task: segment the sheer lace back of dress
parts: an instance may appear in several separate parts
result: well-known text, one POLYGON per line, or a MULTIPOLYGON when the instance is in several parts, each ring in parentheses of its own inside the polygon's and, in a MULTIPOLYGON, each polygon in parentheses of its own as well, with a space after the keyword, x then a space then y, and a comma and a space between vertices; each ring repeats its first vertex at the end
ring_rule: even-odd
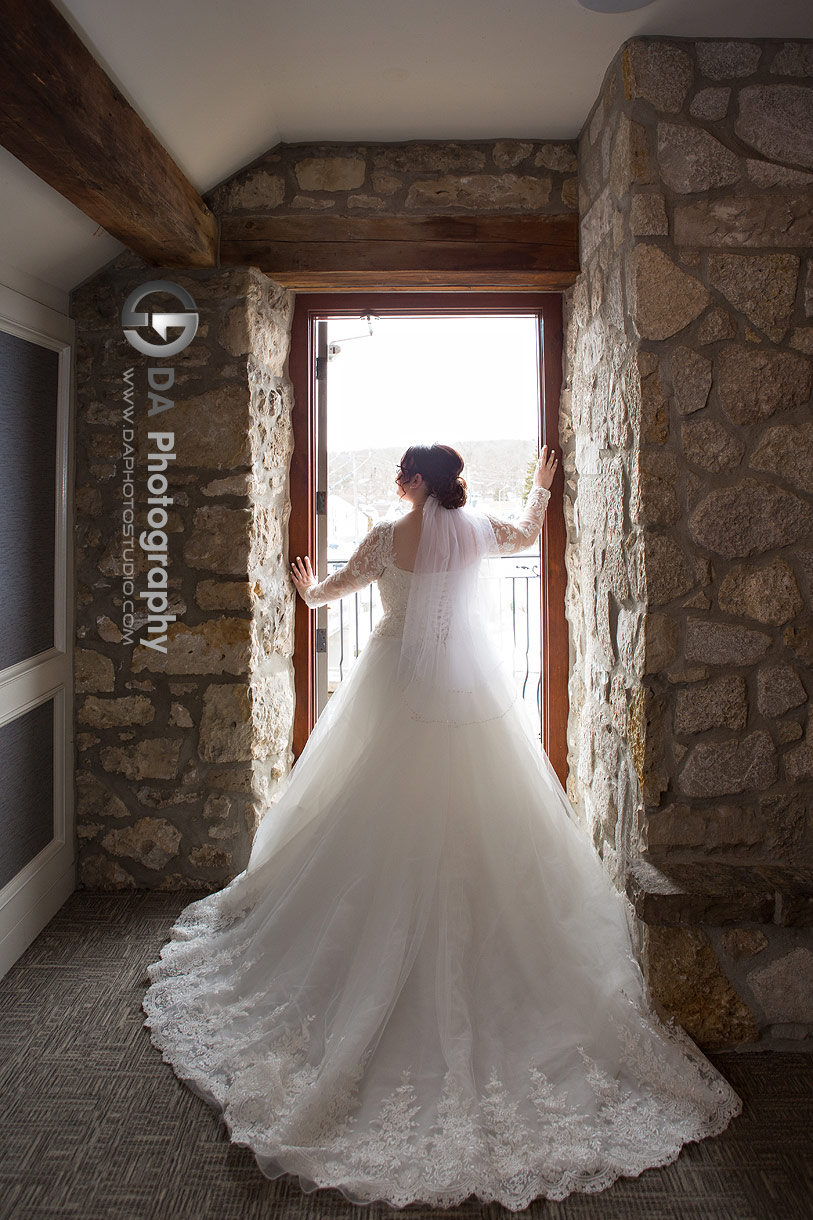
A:
MULTIPOLYGON (((314 608, 346 596, 379 579, 384 572, 393 569, 400 574, 407 570, 396 567, 393 547, 393 520, 383 520, 375 524, 355 550, 343 568, 311 586, 302 596, 308 605, 314 608)), ((486 514, 492 528, 499 554, 510 554, 530 546, 538 536, 551 493, 545 488, 533 487, 527 498, 524 514, 518 522, 508 522, 486 514)))

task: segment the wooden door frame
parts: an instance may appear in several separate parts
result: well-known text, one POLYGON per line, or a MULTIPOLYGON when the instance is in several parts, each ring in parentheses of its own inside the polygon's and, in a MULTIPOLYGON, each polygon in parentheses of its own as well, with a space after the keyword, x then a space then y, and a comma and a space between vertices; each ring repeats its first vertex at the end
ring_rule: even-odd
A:
MULTIPOLYGON (((562 379, 563 318, 560 292, 427 292, 338 291, 296 294, 288 369, 294 392, 293 419, 294 445, 290 469, 289 556, 315 554, 316 531, 314 446, 315 438, 315 397, 314 320, 327 315, 358 317, 370 311, 380 316, 404 314, 444 316, 491 313, 496 315, 526 312, 542 317, 542 343, 540 444, 550 443, 561 453, 558 428, 562 379)), ((567 778, 567 744, 569 640, 565 609, 566 574, 565 559, 566 531, 563 508, 564 474, 560 459, 542 530, 542 696, 545 700, 545 750, 563 786, 567 778)), ((294 631, 295 708, 293 742, 294 759, 299 757, 315 721, 315 616, 297 596, 294 631)))
POLYGON ((0 331, 59 354, 56 412, 54 511, 54 578, 53 647, 24 658, 4 670, 0 682, 0 723, 5 726, 49 702, 53 703, 53 838, 0 889, 0 978, 5 975, 78 886, 74 797, 74 697, 75 585, 73 513, 74 429, 73 369, 76 321, 11 289, 0 284, 0 331))

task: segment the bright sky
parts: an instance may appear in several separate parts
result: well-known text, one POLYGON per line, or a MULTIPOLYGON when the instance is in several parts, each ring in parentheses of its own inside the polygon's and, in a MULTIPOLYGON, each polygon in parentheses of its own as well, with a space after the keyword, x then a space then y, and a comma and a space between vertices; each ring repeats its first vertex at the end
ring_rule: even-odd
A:
POLYGON ((469 440, 536 438, 538 412, 537 321, 534 317, 496 317, 408 319, 386 317, 374 322, 372 338, 364 319, 345 318, 329 321, 328 342, 340 345, 341 353, 328 362, 328 447, 330 451, 437 442, 456 446, 469 440))

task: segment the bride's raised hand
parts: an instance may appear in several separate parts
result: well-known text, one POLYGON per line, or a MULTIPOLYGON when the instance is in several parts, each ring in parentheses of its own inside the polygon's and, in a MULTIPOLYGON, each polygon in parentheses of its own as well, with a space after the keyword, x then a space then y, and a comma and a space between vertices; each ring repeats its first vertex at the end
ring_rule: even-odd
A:
POLYGON ((548 453, 548 446, 544 444, 535 470, 532 485, 550 489, 557 468, 558 460, 552 448, 548 453))
POLYGON ((316 582, 316 578, 311 565, 310 558, 306 555, 303 561, 298 555, 295 560, 291 565, 291 578, 297 590, 300 594, 308 587, 316 582))

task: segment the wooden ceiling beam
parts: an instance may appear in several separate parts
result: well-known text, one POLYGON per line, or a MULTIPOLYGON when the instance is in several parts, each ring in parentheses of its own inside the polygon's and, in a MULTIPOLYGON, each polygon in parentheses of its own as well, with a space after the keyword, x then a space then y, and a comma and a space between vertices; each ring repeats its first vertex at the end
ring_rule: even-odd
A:
POLYGON ((221 217, 221 265, 255 265, 284 286, 294 289, 321 290, 447 288, 534 290, 561 290, 573 284, 579 272, 578 217, 574 214, 528 215, 385 217, 378 216, 346 217, 317 215, 304 217, 246 216, 233 215, 221 217))
POLYGON ((0 74, 0 142, 20 161, 149 264, 182 267, 204 267, 217 265, 217 220, 162 145, 114 85, 70 25, 49 0, 0 0, 0 42, 3 64, 0 74))

